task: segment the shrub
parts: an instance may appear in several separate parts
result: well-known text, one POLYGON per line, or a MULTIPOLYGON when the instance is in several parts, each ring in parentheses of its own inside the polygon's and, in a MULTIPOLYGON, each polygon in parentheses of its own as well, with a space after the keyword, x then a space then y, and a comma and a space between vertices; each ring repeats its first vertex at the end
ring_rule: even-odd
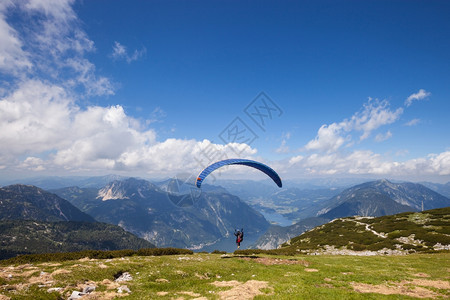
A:
POLYGON ((358 244, 359 243, 355 243, 351 245, 351 249, 357 251, 363 251, 367 249, 366 245, 358 244))
POLYGON ((180 255, 193 254, 193 251, 187 249, 169 248, 144 248, 136 251, 128 249, 122 250, 105 251, 99 250, 88 250, 75 252, 32 254, 21 255, 8 259, 0 261, 1 266, 2 265, 33 263, 55 261, 59 261, 76 260, 87 257, 91 259, 107 259, 137 255, 140 256, 151 256, 174 255, 180 255))

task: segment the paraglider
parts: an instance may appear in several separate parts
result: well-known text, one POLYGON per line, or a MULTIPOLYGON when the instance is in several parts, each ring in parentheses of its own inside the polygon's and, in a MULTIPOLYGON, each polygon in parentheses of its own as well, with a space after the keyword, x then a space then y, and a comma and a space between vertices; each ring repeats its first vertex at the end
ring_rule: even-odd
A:
POLYGON ((240 229, 235 229, 234 235, 236 236, 236 243, 238 250, 240 247, 240 243, 243 241, 244 233, 243 229, 239 230, 240 229))
POLYGON ((281 178, 279 176, 273 169, 266 165, 262 163, 256 161, 245 159, 227 159, 225 160, 219 161, 212 164, 205 168, 197 177, 196 181, 196 185, 199 189, 203 181, 210 173, 221 167, 229 165, 243 165, 255 168, 263 172, 267 175, 281 188, 282 186, 281 178))

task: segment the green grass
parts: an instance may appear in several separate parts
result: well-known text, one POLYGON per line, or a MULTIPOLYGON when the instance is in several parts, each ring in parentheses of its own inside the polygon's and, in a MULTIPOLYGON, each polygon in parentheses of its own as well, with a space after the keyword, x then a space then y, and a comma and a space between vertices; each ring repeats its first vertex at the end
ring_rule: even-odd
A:
MULTIPOLYGON (((352 282, 376 285, 396 284, 402 281, 411 281, 418 278, 418 273, 428 277, 422 279, 433 281, 448 281, 450 260, 450 253, 432 254, 418 254, 403 256, 373 256, 369 257, 349 256, 278 256, 261 254, 257 255, 269 261, 276 259, 307 261, 308 266, 301 264, 283 264, 265 265, 250 257, 245 260, 233 255, 224 258, 219 254, 200 254, 189 255, 153 256, 133 256, 121 258, 65 261, 46 263, 40 263, 18 266, 0 266, 0 274, 15 272, 12 278, 0 277, 0 294, 16 299, 50 299, 67 298, 78 285, 88 281, 96 282, 96 293, 107 291, 107 286, 101 282, 105 279, 113 281, 115 275, 121 272, 129 272, 133 277, 132 281, 122 283, 130 288, 133 293, 119 299, 172 299, 180 297, 191 299, 202 296, 208 299, 219 299, 219 292, 230 290, 232 287, 217 287, 211 284, 216 281, 230 281, 235 280, 244 283, 250 280, 265 281, 269 285, 260 291, 266 295, 255 296, 256 299, 415 299, 405 295, 384 295, 373 293, 357 293, 352 287, 352 282), (48 274, 63 269, 70 272, 52 276, 53 283, 40 288, 37 283, 29 285, 30 277, 39 275, 42 271, 48 274), (49 287, 66 287, 65 292, 61 294, 57 292, 47 293, 49 287), (22 283, 27 287, 20 290, 14 289, 22 283), (190 296, 179 292, 192 292, 198 296, 190 296), (28 277, 19 275, 30 269, 28 277), (159 296, 157 292, 166 292, 165 296, 159 296)), ((439 294, 441 299, 450 297, 450 290, 430 287, 424 287, 439 294)))
POLYGON ((290 252, 294 253, 303 252, 312 252, 325 249, 325 245, 334 246, 339 249, 348 249, 358 251, 368 250, 373 251, 378 251, 384 249, 388 249, 393 250, 398 249, 407 252, 432 252, 435 244, 450 245, 450 207, 445 208, 429 210, 425 212, 410 212, 393 215, 374 218, 359 218, 351 217, 338 219, 318 227, 290 240, 290 242, 282 245, 282 250, 286 253, 290 252), (367 227, 379 234, 375 234, 371 231, 366 230, 367 227), (398 238, 407 238, 406 240, 398 238))

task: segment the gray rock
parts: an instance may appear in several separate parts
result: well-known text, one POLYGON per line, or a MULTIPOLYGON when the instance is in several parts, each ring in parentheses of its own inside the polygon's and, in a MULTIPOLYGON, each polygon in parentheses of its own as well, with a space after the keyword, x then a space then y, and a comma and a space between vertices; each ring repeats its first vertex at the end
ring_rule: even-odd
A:
POLYGON ((89 286, 85 286, 83 290, 83 293, 87 294, 92 292, 95 291, 96 287, 95 285, 87 285, 89 286))
POLYGON ((124 272, 121 276, 114 280, 117 282, 129 281, 133 280, 132 276, 128 272, 124 272))
POLYGON ((130 289, 125 285, 123 285, 117 288, 118 293, 131 293, 130 289))
POLYGON ((71 295, 68 299, 69 300, 75 300, 80 299, 83 295, 84 297, 85 293, 77 291, 73 291, 71 295))

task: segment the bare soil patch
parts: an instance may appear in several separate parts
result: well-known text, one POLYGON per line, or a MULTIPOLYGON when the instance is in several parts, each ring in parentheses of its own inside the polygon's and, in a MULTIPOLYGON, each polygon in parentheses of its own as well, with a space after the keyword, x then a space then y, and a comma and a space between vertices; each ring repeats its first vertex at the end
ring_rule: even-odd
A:
POLYGON ((268 282, 264 281, 251 280, 244 283, 239 282, 234 280, 235 281, 220 281, 222 282, 217 281, 210 283, 218 287, 228 287, 232 286, 233 288, 226 291, 222 291, 218 293, 220 299, 235 300, 239 300, 252 299, 256 296, 266 294, 260 290, 266 288, 272 289, 268 284, 268 282))
POLYGON ((102 263, 97 266, 102 269, 108 268, 108 266, 102 263))
POLYGON ((308 268, 303 269, 307 272, 318 272, 319 270, 318 269, 308 268))
POLYGON ((4 278, 19 277, 28 277, 30 276, 38 270, 38 268, 33 266, 29 264, 25 265, 21 265, 16 267, 10 267, 0 268, 0 278, 4 278))
POLYGON ((353 282, 351 284, 354 290, 361 293, 375 293, 387 295, 396 294, 419 298, 435 298, 442 295, 423 287, 424 286, 428 287, 432 287, 442 289, 449 289, 449 283, 442 281, 425 280, 419 279, 415 279, 412 281, 403 281, 395 283, 391 281, 389 284, 371 285, 373 284, 357 283, 353 282))
POLYGON ((61 266, 61 264, 59 263, 52 263, 48 262, 50 263, 41 263, 40 266, 56 267, 61 266))
POLYGON ((53 275, 64 274, 68 274, 72 272, 70 270, 62 269, 58 269, 51 273, 52 277, 53 275))
MULTIPOLYGON (((434 280, 418 279, 414 279, 409 283, 420 286, 433 287, 439 289, 441 289, 450 290, 450 282, 441 280, 434 280)), ((405 282, 408 283, 410 282, 405 282)))
POLYGON ((119 287, 120 285, 120 283, 112 281, 108 279, 104 279, 101 283, 102 285, 107 286, 105 287, 109 290, 110 289, 115 289, 119 287))
POLYGON ((180 294, 189 296, 194 297, 199 297, 202 295, 191 291, 180 291, 182 292, 178 292, 175 294, 180 294))

